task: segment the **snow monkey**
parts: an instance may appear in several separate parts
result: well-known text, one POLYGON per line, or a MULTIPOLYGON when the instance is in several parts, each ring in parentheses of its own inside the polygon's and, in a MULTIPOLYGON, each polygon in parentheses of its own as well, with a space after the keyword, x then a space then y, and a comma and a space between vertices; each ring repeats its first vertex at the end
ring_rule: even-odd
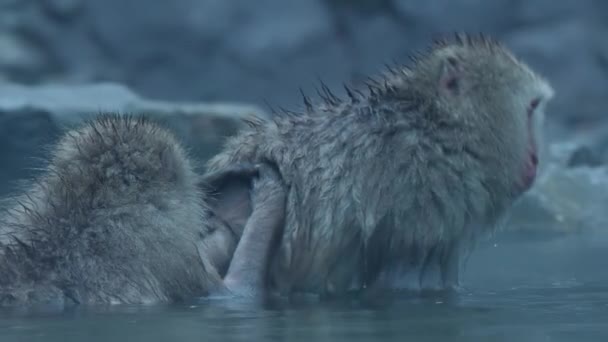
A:
POLYGON ((217 293, 240 296, 254 296, 261 293, 265 284, 266 266, 271 246, 276 244, 284 224, 285 187, 271 165, 238 165, 224 172, 214 173, 203 179, 195 173, 192 163, 176 139, 166 130, 146 119, 111 114, 100 116, 65 134, 53 149, 49 165, 38 179, 23 193, 4 200, 5 211, 0 218, 0 306, 96 304, 140 304, 181 301, 217 293), (228 217, 223 210, 228 204, 233 206, 228 217), (239 185, 235 192, 230 190, 232 182, 239 185), (207 190, 201 191, 201 183, 207 190), (212 209, 221 204, 216 212, 212 209))
POLYGON ((554 92, 551 85, 495 39, 457 33, 455 38, 436 42, 430 50, 414 58, 411 66, 390 66, 381 78, 370 78, 366 89, 345 88, 348 99, 338 98, 323 84, 320 103, 313 103, 305 94, 302 113, 281 110, 270 120, 251 118, 248 127, 227 141, 221 152, 207 163, 209 172, 219 172, 244 162, 255 163, 269 160, 276 165, 287 191, 284 231, 269 270, 271 283, 281 294, 303 292, 331 295, 354 289, 454 289, 460 286, 459 271, 475 242, 498 229, 512 204, 533 185, 539 161, 536 128, 554 92))

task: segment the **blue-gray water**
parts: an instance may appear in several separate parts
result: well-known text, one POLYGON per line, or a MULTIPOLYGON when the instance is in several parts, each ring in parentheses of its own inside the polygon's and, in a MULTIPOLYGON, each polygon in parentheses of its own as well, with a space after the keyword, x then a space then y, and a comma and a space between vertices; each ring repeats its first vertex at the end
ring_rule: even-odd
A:
POLYGON ((92 341, 314 341, 504 341, 527 342, 552 341, 608 341, 608 278, 605 271, 608 245, 596 237, 586 237, 515 243, 490 244, 472 255, 465 274, 466 290, 458 294, 394 295, 363 302, 351 299, 328 302, 319 302, 309 298, 290 302, 275 300, 262 304, 230 302, 215 300, 183 305, 142 307, 80 308, 60 313, 40 312, 26 314, 6 311, 0 313, 0 341, 92 341))

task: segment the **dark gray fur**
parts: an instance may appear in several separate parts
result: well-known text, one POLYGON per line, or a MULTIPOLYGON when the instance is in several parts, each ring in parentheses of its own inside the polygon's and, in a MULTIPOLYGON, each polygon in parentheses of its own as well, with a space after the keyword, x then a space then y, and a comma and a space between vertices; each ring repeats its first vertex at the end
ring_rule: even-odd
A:
MULTIPOLYGON (((48 169, 24 194, 4 201, 8 208, 0 218, 0 305, 69 304, 138 304, 181 301, 228 290, 236 294, 249 294, 251 288, 225 287, 222 281, 223 275, 238 285, 258 284, 262 275, 254 274, 255 279, 244 279, 239 274, 226 272, 235 249, 246 258, 265 260, 269 245, 255 246, 237 244, 240 236, 229 235, 231 222, 212 212, 207 204, 212 198, 198 186, 206 181, 196 174, 184 150, 169 132, 143 118, 122 117, 117 115, 104 115, 65 135, 53 150, 48 169)), ((241 223, 262 239, 281 229, 283 221, 265 221, 269 226, 250 228, 256 223, 241 219, 241 223)), ((272 189, 278 179, 265 176, 254 179, 252 195, 256 198, 256 188, 272 189)), ((281 217, 280 206, 272 210, 273 218, 281 217)), ((236 172, 252 180, 247 170, 241 171, 236 172)), ((252 185, 250 181, 245 189, 246 200, 252 185)))
POLYGON ((554 92, 549 85, 498 43, 490 39, 458 35, 455 42, 440 41, 427 53, 415 58, 412 67, 391 67, 380 80, 370 79, 367 91, 346 89, 350 99, 345 101, 338 98, 323 85, 322 93, 323 103, 314 106, 309 98, 304 97, 305 113, 281 111, 270 121, 254 118, 249 121, 250 127, 229 140, 221 153, 208 162, 209 171, 223 170, 236 163, 270 161, 276 164, 283 179, 289 186, 286 211, 286 224, 278 252, 272 262, 271 275, 274 284, 282 293, 305 292, 336 294, 350 289, 373 288, 449 288, 458 286, 462 258, 478 239, 494 231, 512 203, 527 189, 520 181, 527 155, 528 141, 526 125, 526 112, 529 101, 537 97, 541 99, 539 114, 554 92))

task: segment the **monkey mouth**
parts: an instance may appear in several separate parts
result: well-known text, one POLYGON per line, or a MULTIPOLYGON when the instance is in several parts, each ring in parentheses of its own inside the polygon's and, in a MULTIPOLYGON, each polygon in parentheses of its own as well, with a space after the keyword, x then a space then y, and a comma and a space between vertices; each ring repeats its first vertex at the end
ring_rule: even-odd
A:
POLYGON ((526 191, 530 189, 534 183, 537 175, 538 162, 538 158, 537 154, 533 152, 529 154, 529 157, 525 165, 522 180, 522 191, 526 191))

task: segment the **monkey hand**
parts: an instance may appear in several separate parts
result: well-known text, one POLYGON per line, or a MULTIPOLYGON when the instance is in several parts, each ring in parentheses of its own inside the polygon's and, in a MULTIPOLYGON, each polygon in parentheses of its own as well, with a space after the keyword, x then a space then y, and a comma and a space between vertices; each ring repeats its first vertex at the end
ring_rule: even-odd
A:
POLYGON ((283 212, 285 210, 286 192, 286 187, 276 165, 266 162, 254 165, 258 176, 253 179, 252 188, 250 193, 252 208, 254 211, 262 209, 267 209, 272 208, 273 211, 279 211, 283 212))

